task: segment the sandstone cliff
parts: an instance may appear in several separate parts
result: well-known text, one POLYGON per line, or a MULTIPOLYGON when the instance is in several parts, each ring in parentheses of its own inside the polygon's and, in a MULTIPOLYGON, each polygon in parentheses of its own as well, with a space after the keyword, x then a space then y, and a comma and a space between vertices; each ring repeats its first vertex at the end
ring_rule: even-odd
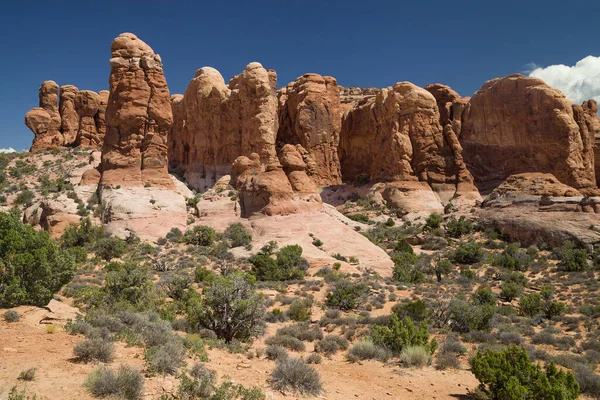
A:
POLYGON ((479 187, 485 189, 496 186, 510 175, 525 172, 538 172, 551 173, 561 182, 579 189, 596 187, 594 166, 593 135, 583 127, 584 116, 580 107, 575 106, 559 91, 548 86, 539 79, 516 74, 486 82, 473 96, 469 102, 462 117, 462 129, 460 133, 460 140, 463 147, 465 160, 479 187))
MULTIPOLYGON (((433 189, 439 197, 438 204, 444 203, 463 194, 473 198, 478 197, 477 191, 472 183, 472 178, 462 159, 462 149, 454 132, 449 126, 441 127, 437 101, 431 93, 408 82, 400 82, 392 87, 383 89, 373 98, 368 98, 358 103, 350 110, 344 114, 340 140, 339 153, 343 178, 347 181, 396 182, 422 182, 418 189, 428 191, 433 189)), ((403 184, 400 189, 406 193, 410 193, 412 185, 403 184)))
POLYGON ((279 130, 277 136, 278 145, 289 144, 300 145, 299 149, 308 167, 307 172, 311 179, 319 186, 326 186, 341 183, 341 175, 337 149, 339 144, 339 137, 341 126, 340 89, 335 78, 322 76, 317 74, 305 74, 279 91, 279 130))
POLYGON ((254 153, 259 155, 261 163, 269 164, 276 160, 275 142, 278 128, 276 86, 276 74, 263 68, 260 63, 250 63, 242 73, 232 78, 227 86, 218 70, 208 67, 199 69, 190 83, 183 96, 173 96, 172 102, 175 118, 169 148, 171 167, 184 173, 189 184, 196 189, 203 190, 212 187, 221 176, 228 174, 232 164, 237 157, 254 153))

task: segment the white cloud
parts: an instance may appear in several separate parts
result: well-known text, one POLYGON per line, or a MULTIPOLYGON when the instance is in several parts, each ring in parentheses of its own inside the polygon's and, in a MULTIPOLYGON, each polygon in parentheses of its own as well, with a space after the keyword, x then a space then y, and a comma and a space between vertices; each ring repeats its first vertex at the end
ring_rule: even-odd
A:
MULTIPOLYGON (((589 99, 595 99, 600 105, 600 57, 588 56, 577 62, 574 66, 567 66, 562 64, 534 68, 529 75, 543 80, 549 85, 562 91, 568 99, 578 104, 589 99)), ((529 65, 535 64, 531 63, 529 65)))
POLYGON ((12 153, 17 151, 11 147, 7 148, 0 148, 0 154, 3 153, 12 153))

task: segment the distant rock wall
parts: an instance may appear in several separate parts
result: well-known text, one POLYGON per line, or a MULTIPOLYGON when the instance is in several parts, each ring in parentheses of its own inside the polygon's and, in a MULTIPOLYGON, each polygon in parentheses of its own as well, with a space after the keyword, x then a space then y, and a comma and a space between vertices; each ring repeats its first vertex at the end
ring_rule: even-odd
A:
POLYGON ((104 113, 107 105, 108 91, 95 92, 87 90, 81 91, 73 85, 64 85, 60 87, 53 81, 44 81, 39 90, 39 106, 28 111, 25 116, 25 123, 34 134, 31 151, 44 150, 68 146, 77 146, 101 148, 105 131, 105 120, 104 113))

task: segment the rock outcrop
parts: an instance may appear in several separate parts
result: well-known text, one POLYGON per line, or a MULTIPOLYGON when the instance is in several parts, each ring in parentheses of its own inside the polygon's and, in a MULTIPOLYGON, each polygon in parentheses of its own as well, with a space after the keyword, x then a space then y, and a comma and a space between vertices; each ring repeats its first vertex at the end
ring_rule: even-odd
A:
POLYGON ((596 183, 598 187, 600 184, 600 118, 598 115, 598 106, 595 100, 590 100, 583 102, 581 106, 573 105, 574 116, 583 136, 589 135, 593 140, 595 173, 596 183))
POLYGON ((487 190, 496 186, 510 175, 527 172, 551 173, 561 182, 578 189, 592 188, 596 187, 594 164, 593 137, 577 123, 584 120, 580 107, 574 105, 559 91, 550 87, 541 80, 536 78, 516 74, 486 82, 471 98, 462 117, 462 129, 460 133, 460 141, 463 147, 465 160, 480 189, 487 190))
MULTIPOLYGON (((102 173, 101 184, 105 186, 123 185, 130 186, 146 186, 173 188, 173 183, 169 176, 167 168, 167 137, 170 132, 173 121, 170 97, 160 58, 148 45, 131 33, 123 33, 112 42, 111 72, 109 81, 110 91, 106 113, 106 134, 104 140, 102 159, 102 173)), ((93 104, 96 111, 100 104, 93 104)))
MULTIPOLYGON (((374 182, 422 182, 418 189, 429 190, 427 186, 431 187, 439 198, 440 205, 458 197, 468 198, 472 200, 479 198, 477 190, 473 185, 473 180, 463 161, 461 145, 450 125, 442 128, 436 99, 431 93, 408 82, 400 82, 392 87, 383 89, 373 98, 369 98, 358 103, 349 111, 344 114, 339 149, 342 174, 345 181, 374 182)), ((409 192, 407 184, 396 187, 401 192, 409 192)), ((402 204, 390 205, 400 207, 402 204)))
POLYGON ((173 96, 172 100, 175 118, 172 135, 169 145, 169 153, 172 168, 183 172, 189 184, 196 189, 205 190, 213 186, 219 178, 229 173, 232 164, 237 157, 254 153, 258 154, 262 164, 268 165, 276 160, 275 144, 278 127, 276 85, 276 73, 263 68, 261 64, 255 62, 247 65, 244 71, 231 79, 228 86, 218 71, 210 67, 204 67, 198 70, 186 90, 183 96, 173 96))
POLYGON ((64 144, 69 144, 75 142, 79 129, 79 122, 80 118, 77 112, 75 102, 76 95, 79 90, 78 88, 72 85, 64 85, 60 87, 60 97, 59 110, 61 118, 61 131, 63 136, 64 144))
POLYGON ((265 166, 257 153, 252 153, 249 157, 243 156, 236 158, 231 169, 232 182, 240 193, 241 217, 247 217, 258 214, 271 215, 284 215, 321 209, 322 203, 315 185, 305 172, 306 165, 297 149, 293 146, 288 144, 283 147, 280 153, 279 159, 265 166))
POLYGON ((95 92, 87 90, 80 90, 72 85, 64 85, 60 87, 53 81, 44 81, 41 86, 39 92, 40 98, 39 102, 40 106, 27 112, 24 121, 34 134, 34 139, 31 147, 31 151, 50 149, 73 145, 98 148, 102 147, 105 130, 105 113, 108 97, 108 91, 95 92))
POLYGON ((31 147, 31 151, 49 149, 59 147, 64 144, 64 138, 61 129, 61 119, 58 106, 58 100, 59 88, 55 81, 44 81, 39 89, 39 107, 34 108, 26 113, 25 118, 25 123, 30 130, 34 133, 34 139, 31 147))
POLYGON ((167 170, 167 142, 173 122, 170 96, 160 57, 145 43, 129 32, 118 36, 112 43, 111 71, 109 81, 110 90, 106 112, 106 133, 103 146, 100 183, 102 221, 109 232, 123 237, 132 232, 143 239, 155 240, 163 236, 173 227, 185 230, 187 213, 184 197, 175 192, 175 185, 167 170))
POLYGON ((302 76, 279 91, 279 130, 277 136, 278 145, 289 144, 300 145, 303 158, 308 167, 307 172, 310 178, 319 186, 327 186, 341 183, 341 173, 337 149, 341 127, 340 89, 335 78, 311 73, 302 76))

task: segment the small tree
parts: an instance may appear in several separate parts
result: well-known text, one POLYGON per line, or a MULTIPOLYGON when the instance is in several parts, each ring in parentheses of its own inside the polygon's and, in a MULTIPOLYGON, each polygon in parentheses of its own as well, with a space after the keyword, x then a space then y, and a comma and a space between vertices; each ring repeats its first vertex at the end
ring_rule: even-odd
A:
POLYGON ((224 232, 224 235, 230 242, 231 247, 245 246, 251 243, 252 239, 251 234, 247 232, 243 225, 240 223, 231 223, 224 232))
POLYGON ((426 227, 430 229, 434 229, 439 228, 442 222, 443 222, 443 218, 440 214, 436 213, 432 213, 426 220, 426 227))
POLYGON ((334 288, 326 296, 326 303, 329 307, 338 308, 344 310, 351 310, 357 308, 360 303, 360 299, 366 295, 369 287, 363 283, 352 283, 346 280, 341 280, 335 284, 334 288))
POLYGON ((478 262, 482 260, 484 253, 480 243, 475 242, 462 242, 456 250, 454 254, 454 261, 461 264, 473 264, 478 262))
POLYGON ((75 265, 72 257, 59 249, 55 242, 50 239, 47 232, 38 232, 31 227, 23 224, 13 215, 5 213, 0 213, 0 307, 6 308, 24 304, 46 306, 54 294, 64 285, 72 279, 75 265))
POLYGON ((234 339, 246 340, 259 335, 263 329, 263 318, 265 310, 263 297, 255 291, 255 283, 239 271, 226 277, 221 277, 215 280, 206 290, 202 305, 199 310, 198 321, 201 326, 214 331, 217 336, 229 343, 234 339))
POLYGON ((544 370, 538 365, 531 362, 525 349, 513 345, 505 349, 497 351, 492 350, 478 351, 472 362, 472 372, 481 383, 482 388, 494 399, 507 399, 511 400, 526 399, 552 400, 559 399, 566 400, 577 399, 579 392, 579 387, 572 373, 567 373, 560 370, 551 362, 544 370))
POLYGON ((473 223, 465 218, 465 216, 461 216, 458 220, 455 218, 451 218, 448 222, 446 226, 448 235, 454 238, 459 238, 464 235, 473 232, 473 223))
POLYGON ((127 250, 127 245, 126 241, 121 239, 117 237, 112 236, 105 238, 99 239, 94 247, 94 249, 97 255, 106 261, 110 261, 114 258, 121 257, 127 250))
POLYGON ((219 236, 215 230, 211 227, 207 226, 194 226, 193 230, 188 230, 185 234, 183 238, 184 242, 188 244, 192 244, 202 246, 211 246, 217 240, 219 236))
POLYGON ((587 250, 576 248, 575 244, 570 241, 566 241, 563 246, 553 249, 554 256, 559 259, 558 267, 560 270, 569 272, 576 271, 582 271, 588 266, 587 255, 587 250))

